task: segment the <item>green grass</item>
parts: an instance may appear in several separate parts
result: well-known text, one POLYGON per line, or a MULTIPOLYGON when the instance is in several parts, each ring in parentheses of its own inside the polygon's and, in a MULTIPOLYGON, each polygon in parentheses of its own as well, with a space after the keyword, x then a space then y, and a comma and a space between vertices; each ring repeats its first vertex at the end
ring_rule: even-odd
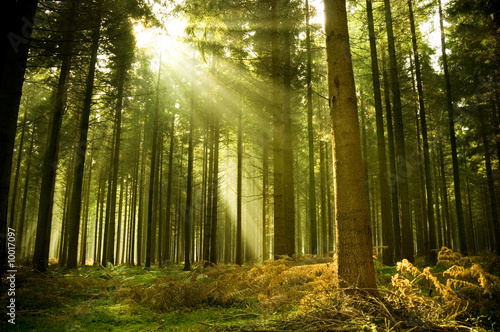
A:
MULTIPOLYGON (((182 268, 175 265, 160 269, 146 269, 139 267, 115 267, 111 269, 87 267, 68 272, 52 267, 44 276, 26 271, 20 272, 18 277, 19 283, 16 295, 16 325, 8 324, 4 318, 0 323, 0 330, 17 331, 179 331, 195 331, 220 330, 227 326, 238 325, 260 320, 261 310, 255 306, 256 300, 232 306, 206 306, 195 308, 182 308, 166 312, 159 312, 147 304, 141 304, 139 300, 124 299, 115 297, 118 288, 133 285, 137 287, 146 288, 153 284, 154 278, 167 277, 180 282, 188 282, 190 273, 182 272, 182 268)), ((2 304, 6 302, 6 296, 2 296, 2 304)), ((199 282, 205 282, 204 278, 199 278, 199 282)), ((4 308, 1 312, 6 316, 4 308)), ((6 293, 2 289, 2 295, 6 293)))

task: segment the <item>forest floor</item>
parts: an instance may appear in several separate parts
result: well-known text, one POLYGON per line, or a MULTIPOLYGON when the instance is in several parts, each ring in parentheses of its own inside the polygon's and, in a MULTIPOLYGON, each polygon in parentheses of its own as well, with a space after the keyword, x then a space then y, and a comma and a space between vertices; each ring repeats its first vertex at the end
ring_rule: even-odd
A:
POLYGON ((44 274, 34 272, 27 268, 18 268, 15 278, 15 295, 9 295, 9 280, 3 277, 1 290, 2 312, 0 331, 248 331, 493 331, 500 328, 500 258, 489 255, 465 257, 444 248, 440 251, 438 264, 434 267, 418 267, 404 260, 391 268, 376 261, 378 291, 338 287, 332 258, 306 256, 282 259, 261 265, 243 266, 226 265, 205 267, 202 263, 195 264, 190 272, 182 271, 182 266, 173 264, 165 267, 148 269, 128 266, 84 267, 69 272, 52 265, 44 274), (10 324, 6 309, 11 298, 15 298, 15 324, 10 324))

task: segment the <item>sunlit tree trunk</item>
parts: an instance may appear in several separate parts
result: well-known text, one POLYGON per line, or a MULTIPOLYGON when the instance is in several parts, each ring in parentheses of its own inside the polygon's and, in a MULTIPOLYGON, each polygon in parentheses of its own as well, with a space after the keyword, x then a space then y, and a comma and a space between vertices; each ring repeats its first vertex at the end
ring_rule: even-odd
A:
POLYGON ((349 285, 355 285, 365 288, 376 288, 375 277, 372 254, 372 242, 365 187, 358 118, 356 97, 347 23, 346 4, 344 0, 325 0, 325 23, 327 58, 328 80, 333 149, 335 189, 335 207, 337 234, 337 259, 339 279, 349 285))

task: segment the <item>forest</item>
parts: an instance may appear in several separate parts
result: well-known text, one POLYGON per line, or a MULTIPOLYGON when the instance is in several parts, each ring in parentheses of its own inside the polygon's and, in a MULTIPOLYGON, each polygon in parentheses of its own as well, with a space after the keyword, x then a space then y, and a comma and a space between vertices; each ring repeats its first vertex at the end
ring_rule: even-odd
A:
POLYGON ((387 331, 500 331, 500 2, 485 0, 5 0, 3 9, 0 96, 0 273, 1 331, 387 331))

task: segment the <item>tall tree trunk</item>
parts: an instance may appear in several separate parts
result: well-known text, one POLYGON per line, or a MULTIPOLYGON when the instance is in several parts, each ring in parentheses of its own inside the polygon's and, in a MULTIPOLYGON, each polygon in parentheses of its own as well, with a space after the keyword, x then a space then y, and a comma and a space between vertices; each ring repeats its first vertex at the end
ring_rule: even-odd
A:
MULTIPOLYGON (((195 107, 195 101, 194 99, 195 95, 194 82, 192 82, 191 87, 191 96, 190 115, 189 126, 188 149, 187 183, 186 198, 186 203, 184 221, 184 271, 188 271, 191 269, 190 252, 190 243, 191 239, 190 234, 190 229, 192 206, 192 199, 193 177, 193 149, 194 151, 193 143, 194 129, 195 107)), ((193 53, 193 70, 195 67, 195 56, 193 53)))
POLYGON ((241 266, 243 263, 243 257, 242 234, 242 178, 243 156, 243 129, 242 112, 242 108, 239 104, 238 113, 238 136, 237 167, 237 207, 236 230, 236 254, 235 263, 241 266))
POLYGON ((214 141, 214 157, 213 182, 212 205, 211 235, 210 238, 210 252, 209 261, 214 264, 218 263, 217 262, 217 236, 218 214, 218 187, 219 165, 219 156, 220 124, 219 118, 216 114, 215 124, 214 141))
POLYGON ((454 238, 453 234, 454 234, 450 219, 448 199, 446 176, 444 165, 444 156, 442 146, 439 146, 439 159, 441 182, 440 180, 442 194, 443 208, 444 224, 445 222, 446 231, 444 235, 444 240, 445 246, 450 247, 448 248, 453 248, 454 238))
POLYGON ((286 247, 286 236, 284 194, 283 171, 283 114, 281 106, 281 89, 282 83, 280 70, 281 60, 280 55, 279 22, 280 13, 279 6, 280 0, 273 0, 271 4, 272 9, 272 21, 271 25, 272 41, 271 59, 272 63, 271 67, 272 85, 272 102, 273 124, 273 142, 274 182, 274 256, 276 260, 279 256, 287 254, 286 247))
POLYGON ((450 77, 448 67, 443 19, 442 11, 441 0, 438 0, 441 37, 441 46, 442 64, 445 78, 446 98, 446 106, 447 110, 450 135, 450 145, 451 149, 453 170, 455 199, 460 248, 461 252, 465 255, 467 255, 467 247, 464 216, 462 204, 460 174, 458 162, 455 129, 455 118, 452 98, 450 77))
POLYGON ((401 256, 413 263, 414 257, 413 230, 411 220, 408 192, 408 176, 404 137, 403 121, 399 81, 393 29, 392 22, 392 16, 390 4, 390 0, 384 0, 385 8, 385 15, 387 31, 390 71, 393 101, 392 109, 394 114, 394 124, 396 163, 397 172, 396 177, 398 187, 399 199, 399 208, 401 227, 401 256))
MULTIPOLYGON (((387 173, 386 179, 390 182, 391 194, 392 220, 394 239, 394 247, 393 252, 395 261, 401 261, 401 233, 399 216, 398 189, 396 175, 396 169, 395 152, 392 117, 392 110, 390 100, 389 81, 387 73, 384 68, 383 74, 384 88, 384 96, 386 112, 388 137, 388 147, 389 157, 390 173, 387 173)), ((385 52, 382 52, 382 58, 385 66, 385 58, 384 56, 385 52)))
POLYGON ((325 22, 328 80, 333 149, 335 188, 335 207, 337 234, 338 275, 340 280, 349 285, 355 285, 365 288, 376 288, 372 251, 373 251, 364 179, 355 87, 350 51, 345 0, 325 0, 325 22))
POLYGON ((16 163, 15 173, 14 178, 14 182, 12 188, 12 193, 10 205, 9 216, 9 227, 14 228, 15 221, 17 213, 17 208, 16 210, 17 202, 17 196, 19 191, 18 188, 19 178, 21 167, 21 161, 23 157, 23 149, 26 131, 27 123, 27 112, 28 108, 26 105, 24 114, 20 140, 19 145, 16 163))
MULTIPOLYGON (((2 16, 2 51, 0 56, 2 69, 0 80, 0 104, 2 108, 0 116, 0 161, 0 274, 7 272, 7 241, 8 205, 13 153, 15 143, 16 129, 23 84, 33 23, 38 1, 34 0, 20 1, 8 0, 4 5, 2 16)), ((45 256, 39 252, 43 249, 40 243, 38 253, 39 257, 45 256)), ((38 268, 46 263, 42 261, 38 268)))
POLYGON ((392 220, 392 214, 390 196, 390 190, 388 181, 387 164, 385 142, 382 104, 379 69, 377 53, 376 40, 373 15, 372 0, 366 0, 371 60, 373 89, 374 94, 376 125, 377 140, 378 174, 381 207, 382 229, 382 241, 383 245, 389 247, 383 254, 383 265, 394 265, 394 238, 392 220))
MULTIPOLYGON (((48 141, 46 147, 42 168, 42 182, 40 190, 40 194, 37 229, 36 232, 35 249, 33 257, 33 262, 34 268, 40 271, 45 271, 48 265, 52 217, 52 208, 56 174, 58 161, 58 147, 62 118, 67 98, 66 94, 68 86, 67 82, 69 77, 71 63, 72 43, 63 43, 60 55, 62 59, 55 99, 54 109, 50 126, 48 141)), ((77 4, 73 2, 67 22, 68 28, 73 20, 77 4)), ((73 31, 68 29, 64 37, 65 40, 73 40, 73 31)))
POLYGON ((410 20, 410 26, 412 38, 412 44, 415 63, 415 69, 420 115, 422 135, 424 160, 424 166, 426 187, 427 203, 427 217, 429 225, 429 251, 427 254, 430 264, 433 265, 437 262, 437 249, 436 231, 434 215, 434 210, 432 178, 427 125, 422 80, 420 61, 418 50, 415 25, 413 11, 412 0, 408 0, 408 4, 410 20))
POLYGON ((87 255, 86 256, 87 246, 88 224, 88 218, 90 206, 91 187, 92 173, 93 167, 92 162, 93 158, 93 152, 91 149, 91 154, 89 159, 91 163, 87 163, 88 167, 88 178, 85 193, 84 208, 85 206, 84 214, 83 218, 84 218, 83 232, 81 238, 80 262, 81 266, 85 266, 87 255))
POLYGON ((291 38, 290 0, 282 0, 282 6, 284 13, 282 20, 282 24, 281 35, 283 39, 283 49, 282 53, 283 57, 282 71, 283 85, 283 142, 287 142, 283 146, 283 200, 284 206, 285 228, 286 255, 292 257, 295 253, 295 204, 294 171, 293 142, 291 111, 291 82, 292 78, 291 57, 291 38))
POLYGON ((267 132, 264 131, 262 136, 263 140, 263 145, 262 164, 263 170, 262 191, 263 198, 262 205, 262 252, 263 262, 269 259, 269 247, 268 238, 269 212, 269 173, 269 150, 268 146, 269 142, 267 132))
POLYGON ((21 212, 19 219, 18 228, 18 233, 16 239, 20 245, 18 254, 21 259, 25 258, 26 246, 24 245, 25 231, 27 225, 26 216, 26 209, 29 187, 29 183, 31 176, 32 159, 34 149, 35 137, 35 124, 33 123, 32 133, 31 135, 29 153, 29 157, 27 163, 25 177, 24 188, 23 193, 23 197, 20 210, 21 212))
POLYGON ((146 251, 145 267, 149 269, 151 265, 152 247, 155 240, 152 235, 153 233, 153 213, 154 193, 155 183, 158 176, 156 167, 157 149, 158 123, 159 119, 159 100, 161 68, 161 56, 160 54, 156 91, 156 96, 154 110, 153 131, 153 135, 151 153, 150 175, 149 182, 148 208, 147 219, 146 251))
POLYGON ((312 56, 311 41, 309 19, 310 21, 309 6, 308 0, 306 0, 306 49, 307 53, 306 72, 307 96, 308 141, 308 156, 309 178, 308 194, 309 202, 309 221, 311 254, 317 254, 318 245, 317 244, 317 219, 316 192, 315 169, 314 144, 313 112, 312 93, 312 56))
POLYGON ((175 121, 176 115, 172 113, 172 118, 170 126, 170 139, 168 169, 167 181, 166 204, 166 217, 164 237, 164 255, 163 253, 164 260, 169 261, 171 260, 170 246, 171 230, 171 216, 172 194, 173 166, 173 158, 175 143, 174 145, 175 139, 174 135, 175 133, 175 121))
POLYGON ((96 65, 97 61, 97 55, 99 46, 101 19, 101 9, 99 3, 97 6, 98 17, 96 18, 95 25, 92 35, 92 40, 90 60, 86 80, 86 87, 80 125, 80 133, 78 145, 76 151, 71 199, 71 203, 69 217, 69 238, 68 253, 66 266, 69 270, 77 267, 78 249, 78 242, 80 226, 82 199, 83 178, 84 174, 86 153, 88 141, 88 134, 90 115, 92 104, 92 100, 96 65))
POLYGON ((209 146, 208 166, 207 181, 207 190, 205 202, 205 215, 203 229, 203 253, 202 258, 207 261, 209 260, 210 252, 210 239, 211 231, 212 211, 212 207, 213 199, 212 201, 213 189, 213 173, 214 147, 212 126, 211 122, 213 121, 213 113, 209 118, 209 123, 207 127, 207 138, 209 146))

